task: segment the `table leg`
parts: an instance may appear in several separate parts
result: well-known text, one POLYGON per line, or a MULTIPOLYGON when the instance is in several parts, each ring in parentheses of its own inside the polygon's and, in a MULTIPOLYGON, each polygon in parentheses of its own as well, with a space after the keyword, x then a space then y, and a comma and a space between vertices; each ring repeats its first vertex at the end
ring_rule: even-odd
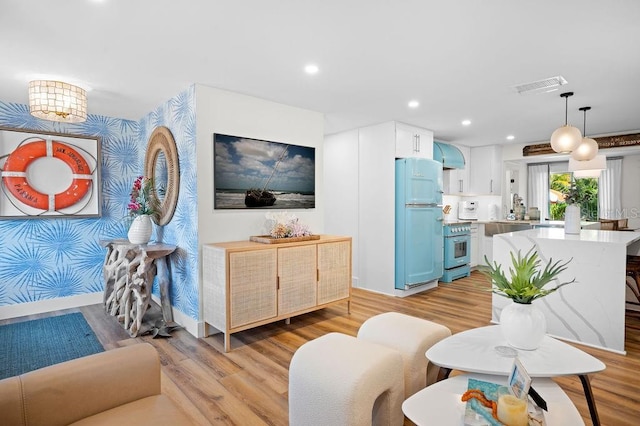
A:
POLYGON ((158 284, 160 292, 161 305, 164 322, 168 324, 173 323, 173 317, 172 313, 169 293, 170 277, 168 267, 167 256, 158 258, 155 260, 157 271, 158 284))
POLYGON ((440 368, 436 381, 439 381, 448 379, 449 376, 452 370, 453 369, 441 367, 440 368))
POLYGON ((599 426, 600 424, 599 418, 592 389, 590 383, 589 379, 587 375, 578 375, 582 383, 585 395, 588 405, 593 425, 595 426, 599 426))

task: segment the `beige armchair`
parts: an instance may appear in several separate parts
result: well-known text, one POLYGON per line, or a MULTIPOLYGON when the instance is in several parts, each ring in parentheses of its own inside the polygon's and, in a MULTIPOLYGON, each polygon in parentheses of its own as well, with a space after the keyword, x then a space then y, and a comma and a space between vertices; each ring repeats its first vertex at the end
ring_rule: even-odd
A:
POLYGON ((161 378, 159 357, 154 347, 146 342, 112 350, 54 365, 20 375, 0 380, 0 425, 54 426, 61 425, 158 425, 162 424, 179 425, 191 424, 190 419, 166 396, 161 394, 161 378))

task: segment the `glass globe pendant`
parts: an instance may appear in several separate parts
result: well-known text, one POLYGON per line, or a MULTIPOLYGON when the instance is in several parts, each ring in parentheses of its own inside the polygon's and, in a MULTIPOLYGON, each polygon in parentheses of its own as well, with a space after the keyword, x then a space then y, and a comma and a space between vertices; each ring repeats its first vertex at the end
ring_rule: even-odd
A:
MULTIPOLYGON (((576 149, 571 152, 571 156, 574 160, 581 161, 587 161, 591 160, 595 158, 598 152, 598 146, 597 142, 593 139, 585 136, 580 144, 576 149)), ((584 112, 583 134, 586 135, 586 112, 592 108, 590 107, 583 107, 578 109, 584 112)))
POLYGON ((574 92, 567 92, 560 95, 560 96, 565 98, 565 125, 555 130, 552 135, 550 140, 552 149, 556 152, 561 153, 568 153, 574 151, 579 146, 582 141, 582 135, 579 129, 568 124, 568 97, 572 96, 574 92))

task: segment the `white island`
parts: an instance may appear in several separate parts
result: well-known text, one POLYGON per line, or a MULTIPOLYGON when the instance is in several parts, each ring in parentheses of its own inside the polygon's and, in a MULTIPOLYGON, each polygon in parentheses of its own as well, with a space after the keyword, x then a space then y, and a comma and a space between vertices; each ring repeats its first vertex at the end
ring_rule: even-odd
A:
MULTIPOLYGON (((573 258, 565 271, 560 274, 555 283, 565 282, 575 278, 576 282, 563 287, 556 292, 534 302, 545 314, 548 334, 563 339, 624 354, 625 322, 626 254, 640 255, 640 232, 582 230, 580 234, 565 234, 563 228, 540 228, 493 236, 493 260, 501 265, 507 276, 511 261, 510 253, 520 250, 523 255, 534 245, 544 266, 549 259, 566 261, 573 258)), ((493 294, 492 303, 492 322, 498 322, 502 308, 511 303, 509 299, 493 294)))

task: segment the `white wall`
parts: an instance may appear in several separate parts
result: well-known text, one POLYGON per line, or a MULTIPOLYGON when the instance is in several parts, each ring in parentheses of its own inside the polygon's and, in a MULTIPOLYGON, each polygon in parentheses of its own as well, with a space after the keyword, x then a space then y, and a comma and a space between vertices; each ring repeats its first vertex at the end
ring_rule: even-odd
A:
POLYGON ((359 223, 358 216, 359 212, 358 205, 359 183, 358 150, 359 130, 355 130, 327 136, 324 141, 324 155, 327 160, 324 165, 324 184, 326 189, 325 198, 324 223, 327 233, 338 235, 352 236, 353 265, 352 265, 353 285, 357 287, 359 278, 359 263, 357 253, 359 253, 359 234, 358 229, 359 223))
POLYGON ((289 143, 316 148, 315 155, 315 209, 290 210, 304 223, 308 224, 312 233, 324 233, 323 143, 324 121, 323 114, 284 105, 244 95, 196 84, 197 144, 196 150, 197 160, 198 226, 199 248, 203 244, 227 241, 248 240, 250 236, 264 234, 265 210, 214 210, 213 161, 213 133, 219 133, 289 143))

